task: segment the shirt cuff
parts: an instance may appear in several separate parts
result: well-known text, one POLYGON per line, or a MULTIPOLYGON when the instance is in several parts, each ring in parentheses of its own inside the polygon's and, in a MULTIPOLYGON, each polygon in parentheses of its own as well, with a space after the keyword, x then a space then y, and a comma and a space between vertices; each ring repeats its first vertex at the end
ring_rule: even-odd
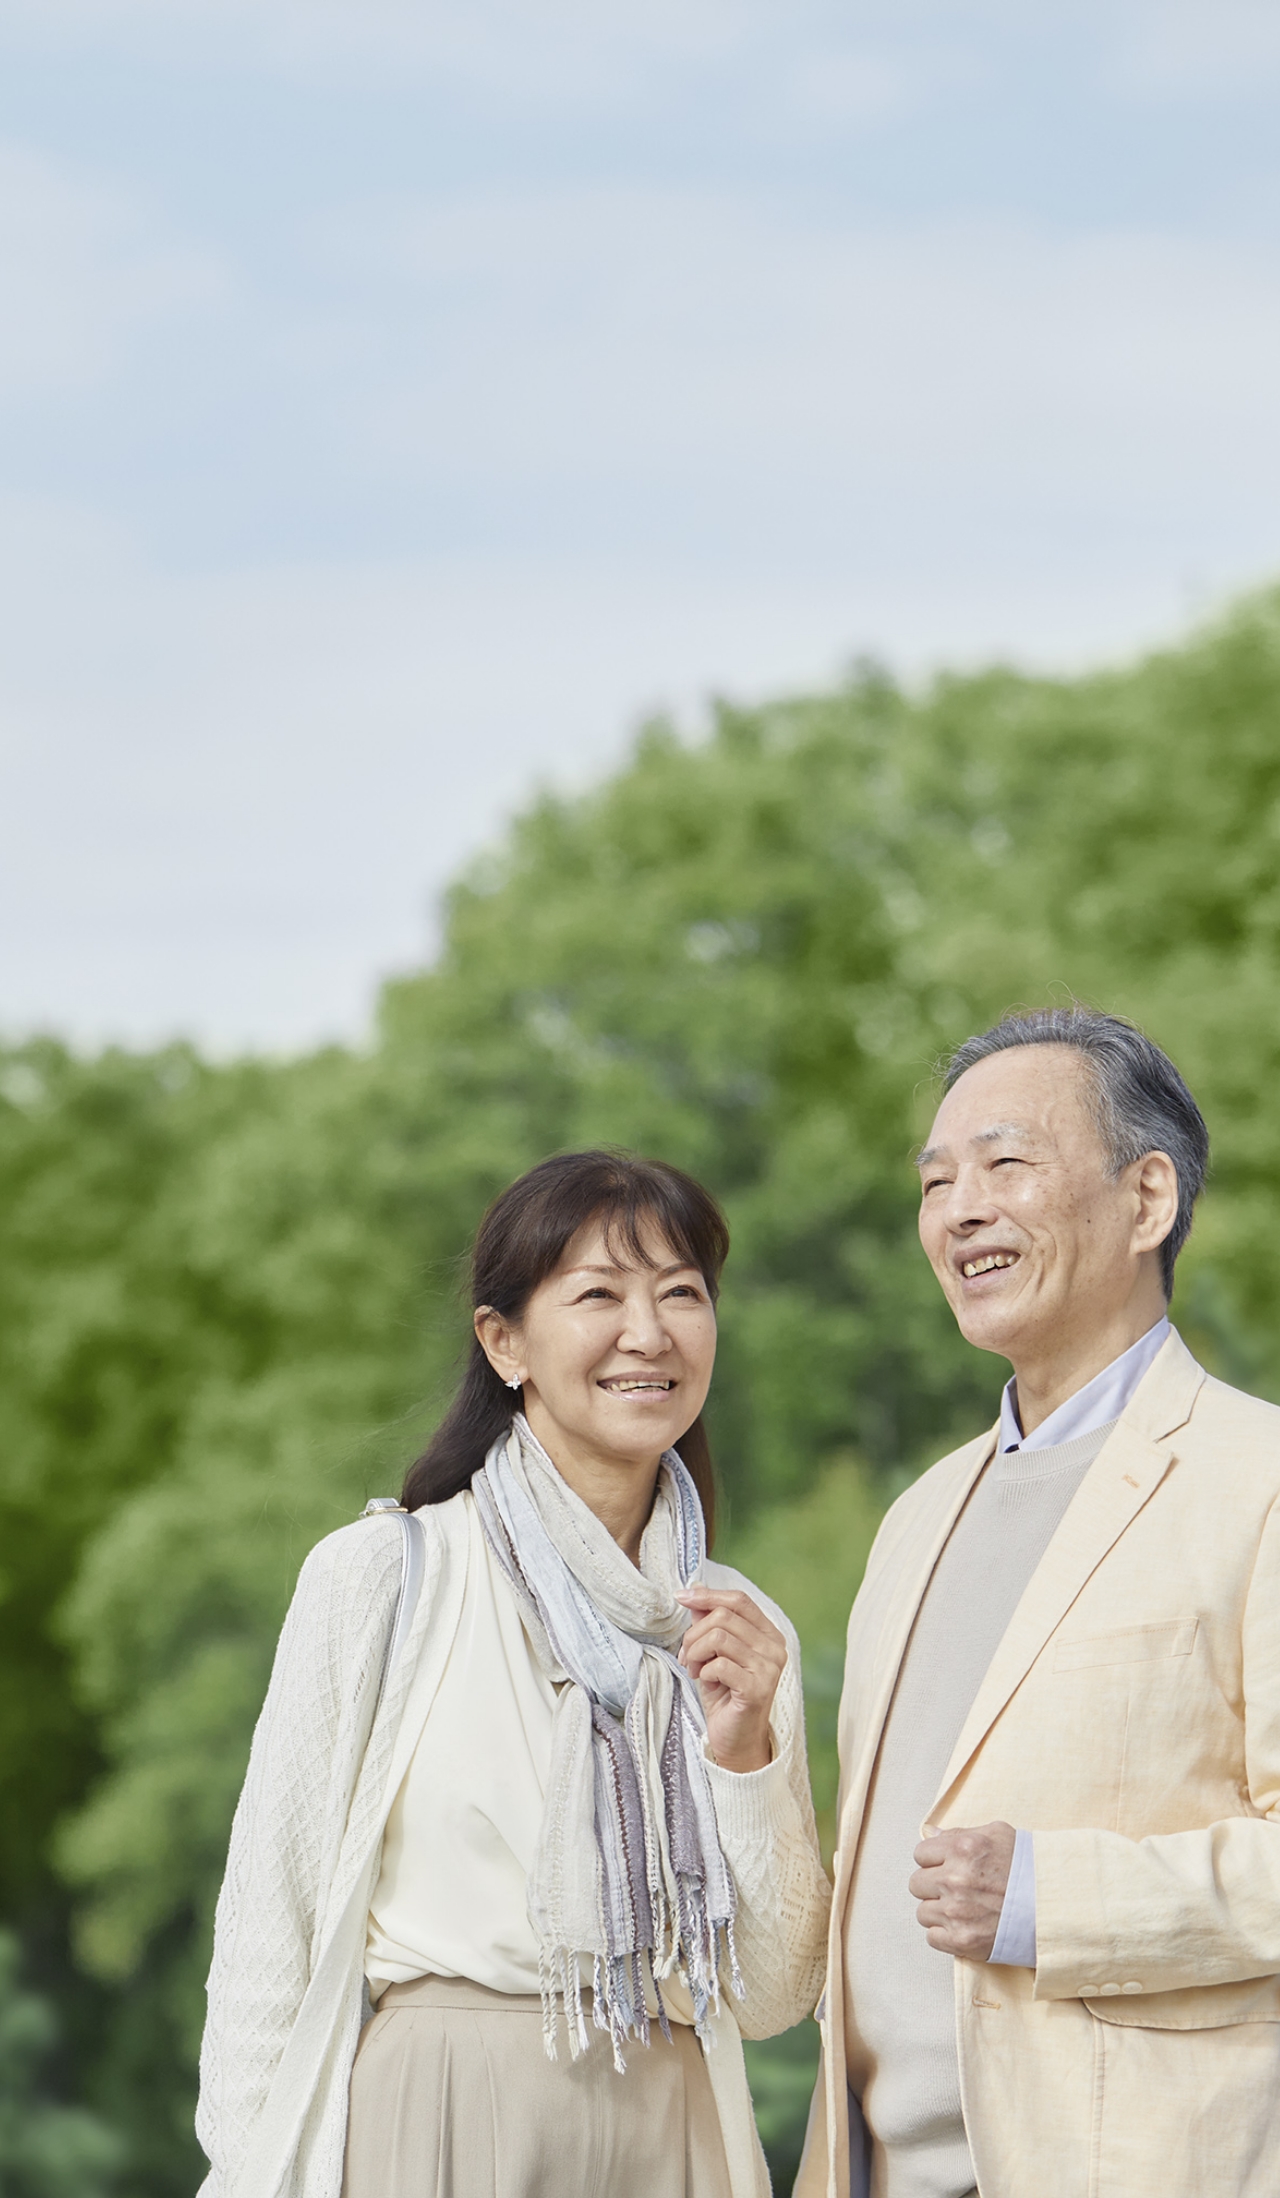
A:
POLYGON ((1033 1835, 1030 1831, 1017 1830, 1015 1838, 1015 1848, 995 1940, 988 1961, 993 1964, 1036 1968, 1036 1903, 1033 1835))

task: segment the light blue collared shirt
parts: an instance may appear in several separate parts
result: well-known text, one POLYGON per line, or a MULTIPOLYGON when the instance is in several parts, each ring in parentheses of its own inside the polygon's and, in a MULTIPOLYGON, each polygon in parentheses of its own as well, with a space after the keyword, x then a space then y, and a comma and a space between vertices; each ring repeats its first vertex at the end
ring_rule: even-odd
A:
MULTIPOLYGON (((1017 1412, 1015 1380, 1011 1379, 1003 1391, 998 1442, 999 1452, 1039 1450, 1073 1441, 1120 1417, 1172 1330, 1166 1315, 1133 1345, 1048 1416, 1030 1435, 1024 1438, 1017 1412)), ((1030 1831, 1017 1830, 1010 1873, 990 1962, 1015 1966, 1036 1967, 1034 1838, 1030 1831)))
POLYGON ((1016 1382, 1012 1378, 1006 1385, 1002 1397, 998 1446, 1000 1452, 1043 1449, 1072 1441, 1118 1418, 1172 1331, 1167 1314, 1134 1344, 1049 1415, 1028 1437, 1023 1435, 1016 1405, 1016 1382))

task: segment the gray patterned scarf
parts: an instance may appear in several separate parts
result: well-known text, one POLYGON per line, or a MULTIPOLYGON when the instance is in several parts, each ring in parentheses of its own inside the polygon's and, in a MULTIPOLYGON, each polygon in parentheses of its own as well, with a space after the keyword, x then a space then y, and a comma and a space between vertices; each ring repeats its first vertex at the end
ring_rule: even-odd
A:
POLYGON ((734 1885, 721 1848, 703 1750, 705 1723, 697 1688, 675 1656, 690 1615, 673 1598, 699 1573, 705 1549, 701 1505, 688 1471, 674 1452, 665 1453, 637 1570, 590 1508, 570 1490, 519 1414, 509 1436, 495 1445, 471 1486, 485 1533, 511 1584, 540 1665, 558 1686, 546 1804, 529 1891, 529 1912, 539 1939, 544 2032, 549 2057, 556 2053, 557 1994, 562 2000, 573 2057, 587 2046, 580 1991, 581 1956, 593 1957, 594 2024, 610 2033, 618 2069, 628 2034, 650 2042, 645 1985, 651 1979, 662 2031, 670 2036, 660 1980, 677 1975, 691 1997, 699 2036, 719 2005, 719 1964, 723 1945, 735 1994, 743 1994, 733 1945, 734 1885))

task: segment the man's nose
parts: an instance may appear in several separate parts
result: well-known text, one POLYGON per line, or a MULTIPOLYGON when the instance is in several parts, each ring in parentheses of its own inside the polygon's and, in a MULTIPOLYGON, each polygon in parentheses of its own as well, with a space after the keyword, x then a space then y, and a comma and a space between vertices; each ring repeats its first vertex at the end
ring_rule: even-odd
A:
POLYGON ((965 1168, 958 1171, 947 1193, 945 1213, 948 1228, 954 1231, 970 1233, 991 1223, 998 1216, 998 1208, 992 1195, 990 1181, 985 1170, 965 1168))

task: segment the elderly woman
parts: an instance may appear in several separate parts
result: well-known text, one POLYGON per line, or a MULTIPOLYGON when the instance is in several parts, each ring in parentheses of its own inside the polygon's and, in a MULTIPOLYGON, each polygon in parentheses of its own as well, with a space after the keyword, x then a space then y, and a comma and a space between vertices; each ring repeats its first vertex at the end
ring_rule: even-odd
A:
POLYGON ((547 1160, 509 1187, 484 1218, 473 1253, 474 1342, 460 1392, 402 1492, 319 1544, 303 1566, 254 1742, 217 1917, 197 2128, 212 2164, 204 2198, 761 2198, 770 2186, 755 2132, 740 2040, 779 2032, 810 2013, 820 1985, 828 1901, 807 1785, 798 1648, 787 1619, 739 1575, 705 1560, 714 1494, 701 1413, 713 1371, 716 1290, 729 1239, 718 1206, 690 1177, 662 1164, 591 1151, 547 1160))

